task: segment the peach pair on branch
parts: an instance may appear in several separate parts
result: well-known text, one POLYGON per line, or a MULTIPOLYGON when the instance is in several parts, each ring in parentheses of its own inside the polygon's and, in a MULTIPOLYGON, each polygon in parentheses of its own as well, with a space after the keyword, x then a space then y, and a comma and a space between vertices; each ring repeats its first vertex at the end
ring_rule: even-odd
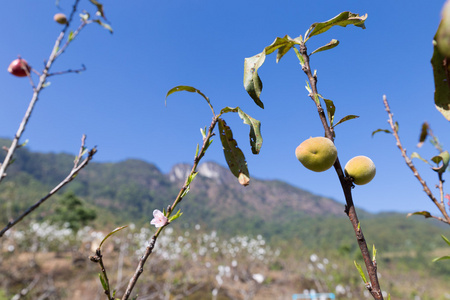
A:
MULTIPOLYGON (((310 170, 317 172, 322 172, 331 168, 334 164, 337 158, 337 150, 333 142, 329 139, 325 137, 313 137, 315 138, 310 138, 304 141, 296 148, 295 152, 297 159, 301 162, 303 166, 310 170)), ((357 156, 348 161, 344 169, 346 176, 351 178, 353 183, 357 185, 363 185, 369 183, 374 177, 376 173, 376 169, 375 165, 371 159, 365 156, 357 156)))

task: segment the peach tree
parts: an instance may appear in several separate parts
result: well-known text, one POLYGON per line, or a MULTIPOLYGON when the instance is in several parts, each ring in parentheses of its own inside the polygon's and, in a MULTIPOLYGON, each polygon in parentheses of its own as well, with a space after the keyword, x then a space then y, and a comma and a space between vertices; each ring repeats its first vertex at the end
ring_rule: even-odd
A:
MULTIPOLYGON (((408 156, 406 149, 403 145, 400 138, 398 122, 394 120, 392 111, 386 96, 384 94, 383 101, 388 117, 388 122, 391 129, 378 129, 373 132, 372 136, 379 132, 384 132, 393 135, 397 146, 406 164, 421 185, 428 198, 439 211, 440 216, 425 210, 409 213, 408 216, 417 215, 437 220, 445 224, 450 225, 450 217, 448 210, 450 207, 450 194, 444 192, 444 173, 449 170, 450 156, 449 151, 444 149, 438 138, 433 132, 428 122, 424 122, 421 127, 418 141, 417 148, 421 148, 427 139, 436 150, 436 155, 428 159, 423 158, 418 152, 413 152, 408 156), (437 182, 435 186, 438 192, 437 196, 435 195, 414 163, 412 159, 418 159, 429 165, 431 169, 437 176, 437 182)), ((450 1, 446 0, 442 10, 442 17, 436 33, 432 40, 433 50, 431 61, 433 73, 435 89, 434 96, 435 107, 447 121, 450 121, 450 17, 450 1)), ((450 259, 450 256, 443 256, 433 260, 436 261, 446 259, 450 259)), ((442 235, 442 239, 450 246, 450 242, 446 237, 442 235)))
POLYGON ((360 273, 366 287, 374 299, 383 299, 377 273, 376 250, 373 246, 373 256, 371 257, 352 198, 352 189, 355 184, 367 184, 375 175, 375 166, 369 158, 358 156, 349 161, 344 171, 342 167, 338 156, 335 152, 333 143, 336 135, 335 130, 336 126, 344 122, 359 117, 355 115, 348 115, 336 122, 334 118, 336 107, 333 101, 319 93, 317 85, 317 72, 311 67, 311 56, 319 52, 331 50, 339 45, 339 41, 335 39, 309 53, 306 45, 310 39, 315 38, 335 26, 345 26, 352 25, 365 29, 365 22, 367 15, 362 16, 346 11, 327 21, 312 24, 303 35, 293 38, 287 35, 283 37, 277 37, 273 43, 263 49, 261 53, 245 59, 243 84, 246 90, 257 106, 264 109, 264 105, 260 97, 262 90, 262 82, 258 74, 258 70, 264 63, 266 56, 276 52, 276 61, 279 62, 292 48, 295 53, 303 71, 307 77, 306 89, 310 98, 313 102, 324 130, 324 137, 313 138, 302 143, 296 150, 297 157, 306 168, 315 171, 324 171, 333 166, 342 187, 346 202, 345 211, 353 227, 358 245, 362 254, 369 279, 367 279, 360 265, 355 260, 355 265, 360 273))
MULTIPOLYGON (((78 69, 73 69, 58 71, 53 71, 54 65, 58 58, 65 53, 65 52, 86 26, 97 23, 112 33, 112 29, 106 20, 104 13, 103 5, 99 2, 95 0, 88 1, 95 6, 95 12, 93 18, 87 10, 80 11, 79 6, 81 0, 74 0, 69 16, 61 13, 56 13, 51 21, 60 24, 62 28, 58 35, 48 58, 45 62, 43 69, 39 70, 33 68, 31 64, 19 56, 11 62, 8 68, 8 72, 17 77, 27 77, 31 86, 32 96, 28 106, 11 143, 10 146, 5 149, 6 153, 4 160, 0 165, 0 184, 7 175, 6 171, 14 161, 14 155, 17 149, 25 145, 27 141, 21 141, 32 114, 36 107, 42 91, 50 86, 49 77, 72 73, 79 73, 86 70, 84 65, 78 69)), ((0 238, 10 229, 26 217, 75 178, 80 171, 90 162, 97 151, 95 147, 89 150, 85 146, 86 135, 82 135, 81 146, 79 152, 74 161, 74 166, 67 176, 63 180, 44 196, 12 220, 8 222, 0 232, 0 238)))

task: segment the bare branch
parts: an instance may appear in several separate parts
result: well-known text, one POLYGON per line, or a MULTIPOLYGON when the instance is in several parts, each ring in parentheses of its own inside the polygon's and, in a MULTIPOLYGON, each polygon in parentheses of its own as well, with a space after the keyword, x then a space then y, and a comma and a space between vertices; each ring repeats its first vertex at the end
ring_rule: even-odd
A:
MULTIPOLYGON (((8 147, 8 152, 3 162, 0 167, 0 183, 6 175, 6 171, 10 164, 13 156, 19 144, 19 141, 25 129, 37 101, 40 93, 45 86, 47 78, 49 75, 49 71, 52 65, 56 59, 64 50, 67 46, 68 42, 64 45, 63 49, 58 50, 68 28, 68 26, 74 15, 76 11, 79 0, 76 0, 75 2, 68 22, 58 37, 56 41, 52 51, 43 71, 39 78, 39 83, 35 88, 33 81, 28 73, 33 90, 33 94, 31 100, 23 118, 16 133, 12 142, 9 148, 8 147)), ((84 28, 86 22, 83 22, 82 25, 84 28)), ((79 31, 82 27, 80 26, 79 31)))
POLYGON ((79 73, 87 70, 86 69, 86 68, 84 64, 83 63, 82 68, 73 70, 71 69, 69 69, 65 71, 56 72, 49 74, 48 73, 48 77, 57 75, 61 75, 71 73, 79 73))
POLYGON ((384 105, 389 118, 388 121, 392 129, 392 132, 396 140, 396 144, 400 151, 407 165, 411 170, 422 186, 424 191, 430 199, 440 211, 445 218, 432 217, 450 225, 450 218, 446 211, 445 206, 443 202, 443 181, 440 175, 440 185, 439 187, 441 195, 441 201, 440 203, 433 194, 423 178, 422 178, 414 165, 412 161, 408 156, 405 149, 402 145, 399 137, 398 130, 398 126, 396 126, 393 119, 393 115, 390 109, 386 96, 384 94, 383 99, 384 105))
MULTIPOLYGON (((79 172, 86 166, 93 157, 96 152, 96 148, 95 147, 88 152, 88 156, 80 163, 75 165, 70 172, 66 178, 62 181, 55 187, 44 197, 40 199, 40 200, 30 207, 17 218, 14 220, 9 222, 0 232, 0 237, 2 237, 6 231, 7 231, 19 222, 25 217, 32 212, 48 199, 61 189, 63 187, 74 179, 79 172)), ((82 148, 84 148, 84 135, 83 137, 82 148)))

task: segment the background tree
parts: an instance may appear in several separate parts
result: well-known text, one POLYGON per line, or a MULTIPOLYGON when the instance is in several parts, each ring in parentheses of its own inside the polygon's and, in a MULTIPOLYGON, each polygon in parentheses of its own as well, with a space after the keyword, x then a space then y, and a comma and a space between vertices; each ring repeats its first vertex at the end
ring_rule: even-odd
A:
POLYGON ((76 234, 80 228, 85 226, 96 219, 97 215, 95 210, 88 207, 86 207, 86 203, 79 198, 71 190, 62 196, 57 202, 56 206, 53 213, 49 216, 49 220, 54 223, 58 224, 62 226, 66 226, 74 231, 74 234, 76 234))

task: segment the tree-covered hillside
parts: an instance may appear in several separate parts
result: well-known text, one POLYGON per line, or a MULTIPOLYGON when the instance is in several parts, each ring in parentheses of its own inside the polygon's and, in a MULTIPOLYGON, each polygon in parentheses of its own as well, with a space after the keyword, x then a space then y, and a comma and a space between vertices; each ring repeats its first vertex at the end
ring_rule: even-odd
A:
MULTIPOLYGON (((234 176, 225 168, 212 162, 206 162, 199 166, 199 174, 192 186, 191 191, 182 202, 181 207, 184 214, 174 225, 184 227, 200 224, 228 235, 245 233, 260 234, 273 241, 278 241, 294 239, 304 246, 353 252, 356 248, 351 227, 343 211, 344 205, 333 200, 314 195, 280 181, 272 181, 253 179, 251 184, 244 188, 237 183, 234 176)), ((68 187, 44 204, 31 218, 39 220, 50 214, 54 213, 64 192, 72 191, 97 213, 96 227, 103 228, 130 223, 141 225, 149 224, 154 209, 162 209, 170 203, 178 192, 184 181, 184 175, 191 167, 185 164, 175 165, 169 174, 164 174, 154 165, 143 161, 131 159, 116 163, 90 163, 68 187)), ((3 223, 42 197, 54 186, 65 177, 72 166, 74 157, 68 154, 40 153, 30 152, 24 146, 16 154, 14 163, 9 170, 7 179, 4 185, 0 186, 0 197, 2 205, 0 216, 3 223)), ((427 250, 435 248, 441 244, 440 235, 443 231, 431 223, 420 218, 407 218, 402 214, 385 214, 375 215, 360 211, 363 229, 370 238, 369 242, 386 251, 401 251, 405 248, 427 250)), ((8 146, 8 140, 0 140, 0 146, 8 146)))

